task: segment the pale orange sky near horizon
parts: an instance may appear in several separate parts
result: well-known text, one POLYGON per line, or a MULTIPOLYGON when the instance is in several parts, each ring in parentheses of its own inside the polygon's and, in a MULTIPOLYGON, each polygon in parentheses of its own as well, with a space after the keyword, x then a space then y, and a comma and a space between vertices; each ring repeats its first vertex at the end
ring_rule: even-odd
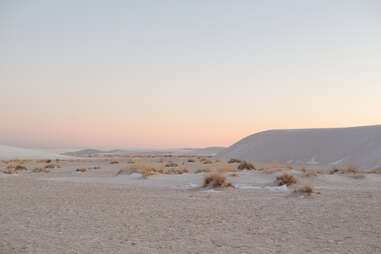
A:
POLYGON ((0 92, 0 144, 28 147, 87 148, 164 148, 228 146, 249 135, 269 129, 346 127, 381 124, 381 17, 381 2, 347 0, 345 5, 338 2, 326 1, 312 2, 308 1, 244 1, 237 3, 230 1, 147 1, 79 2, 72 0, 54 3, 44 0, 37 3, 19 3, 10 0, 0 4, 0 92))

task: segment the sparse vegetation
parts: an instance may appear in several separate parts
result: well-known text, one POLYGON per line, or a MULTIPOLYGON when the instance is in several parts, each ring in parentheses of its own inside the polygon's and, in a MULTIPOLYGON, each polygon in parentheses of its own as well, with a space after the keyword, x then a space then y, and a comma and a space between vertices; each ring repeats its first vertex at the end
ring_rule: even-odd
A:
POLYGON ((206 158, 201 158, 200 161, 202 164, 211 164, 214 163, 210 160, 206 158))
POLYGON ((381 174, 381 167, 377 168, 367 171, 368 174, 381 174))
POLYGON ((240 159, 232 158, 228 160, 229 165, 230 164, 235 163, 239 163, 242 161, 240 159))
POLYGON ((202 169, 197 169, 195 172, 195 174, 202 173, 209 173, 213 171, 209 168, 200 168, 202 169))
POLYGON ((309 196, 313 193, 314 193, 312 186, 308 184, 303 185, 305 186, 299 188, 295 190, 295 192, 300 193, 301 193, 305 194, 309 196))
POLYGON ((112 164, 118 164, 121 163, 117 160, 113 160, 109 163, 112 164))
POLYGON ((359 172, 358 168, 355 166, 352 165, 348 167, 349 168, 343 169, 340 171, 342 174, 358 174, 359 172))
POLYGON ((76 172, 80 172, 83 173, 87 171, 87 168, 78 168, 77 167, 76 172))
POLYGON ((168 161, 165 166, 166 167, 177 167, 178 165, 178 164, 172 161, 168 161))
POLYGON ((305 176, 308 177, 317 176, 318 174, 318 172, 316 170, 312 169, 310 170, 308 170, 305 172, 305 176))
POLYGON ((3 173, 8 174, 15 174, 16 172, 15 168, 9 168, 7 169, 2 171, 3 173))
POLYGON ((246 161, 241 161, 239 165, 238 166, 238 170, 255 170, 255 166, 251 163, 246 161))
POLYGON ((37 173, 43 173, 41 172, 46 173, 51 172, 46 168, 38 167, 34 167, 36 168, 33 168, 32 172, 37 173))
POLYGON ((285 173, 283 174, 282 175, 277 177, 276 180, 276 184, 280 186, 285 185, 289 186, 293 184, 295 184, 297 183, 297 179, 292 175, 285 173))
POLYGON ((130 159, 126 162, 129 164, 133 164, 137 162, 136 161, 132 159, 130 159))
POLYGON ((187 162, 192 163, 196 162, 195 161, 194 159, 188 159, 187 162))
POLYGON ((61 168, 61 166, 57 164, 53 163, 52 163, 45 165, 45 168, 49 168, 52 169, 57 168, 61 168))
POLYGON ((204 180, 204 184, 203 187, 208 188, 219 188, 230 187, 234 188, 234 187, 231 183, 227 181, 225 176, 217 173, 212 173, 214 174, 207 175, 204 180))
POLYGON ((23 170, 27 170, 27 168, 25 166, 21 165, 17 165, 15 168, 16 171, 23 170))

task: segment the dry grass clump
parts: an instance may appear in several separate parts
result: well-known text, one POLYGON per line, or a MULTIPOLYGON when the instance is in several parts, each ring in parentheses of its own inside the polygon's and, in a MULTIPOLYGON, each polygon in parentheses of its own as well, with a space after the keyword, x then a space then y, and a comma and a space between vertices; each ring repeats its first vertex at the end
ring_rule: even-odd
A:
POLYGON ((76 172, 80 172, 83 173, 87 171, 87 168, 78 168, 77 167, 76 172))
POLYGON ((137 162, 136 161, 132 159, 130 159, 126 162, 129 164, 133 164, 137 162))
POLYGON ((267 168, 262 169, 265 173, 270 174, 272 174, 277 172, 284 171, 280 168, 273 168, 269 167, 271 168, 265 167, 267 168))
POLYGON ((287 170, 288 168, 289 170, 293 169, 293 165, 291 164, 287 164, 286 168, 287 166, 287 170))
POLYGON ((204 179, 204 183, 203 187, 206 188, 219 188, 230 187, 234 188, 235 187, 231 183, 227 181, 225 176, 217 173, 212 173, 214 174, 207 175, 204 179))
POLYGON ((246 161, 241 161, 239 165, 238 166, 238 170, 255 170, 255 166, 251 163, 246 161))
POLYGON ((61 166, 57 164, 53 163, 52 163, 45 165, 45 168, 49 168, 52 169, 57 168, 61 168, 61 166))
POLYGON ((36 160, 37 163, 50 163, 53 161, 49 159, 50 160, 44 159, 42 160, 36 160))
POLYGON ((293 184, 295 184, 297 183, 297 179, 292 175, 285 173, 282 175, 277 177, 276 180, 276 184, 280 186, 285 185, 289 186, 293 184))
POLYGON ((187 162, 192 163, 196 162, 195 161, 194 159, 188 159, 187 162))
POLYGON ((165 166, 166 167, 177 167, 178 165, 178 164, 172 161, 168 161, 165 166))
POLYGON ((334 167, 328 172, 328 173, 332 175, 340 172, 340 170, 338 168, 334 167))
POLYGON ((312 186, 308 184, 303 185, 305 186, 299 188, 294 191, 297 193, 301 193, 305 194, 309 196, 313 193, 314 193, 312 186))
POLYGON ((209 168, 201 168, 199 169, 198 169, 194 172, 195 174, 202 173, 209 173, 213 171, 209 168))
POLYGON ((235 172, 229 175, 232 177, 238 177, 239 175, 239 174, 235 172))
POLYGON ((1 171, 5 174, 15 174, 16 172, 15 168, 8 168, 8 169, 1 171))
POLYGON ((210 160, 206 158, 201 158, 200 161, 202 164, 211 164, 214 163, 210 160))
POLYGON ((37 173, 43 173, 41 172, 46 173, 51 172, 46 168, 38 167, 34 167, 36 168, 33 168, 32 172, 37 173))
POLYGON ((381 174, 381 167, 377 168, 367 171, 368 174, 381 174))
POLYGON ((242 161, 240 159, 232 158, 230 159, 229 159, 227 163, 231 164, 234 163, 239 163, 242 161))
POLYGON ((27 170, 27 168, 25 166, 21 165, 16 165, 15 169, 16 171, 21 170, 27 170))
POLYGON ((340 171, 342 174, 355 174, 359 173, 359 171, 357 167, 352 165, 348 167, 349 168, 343 169, 340 171))
POLYGON ((113 160, 109 163, 112 164, 118 164, 121 163, 117 160, 113 160))

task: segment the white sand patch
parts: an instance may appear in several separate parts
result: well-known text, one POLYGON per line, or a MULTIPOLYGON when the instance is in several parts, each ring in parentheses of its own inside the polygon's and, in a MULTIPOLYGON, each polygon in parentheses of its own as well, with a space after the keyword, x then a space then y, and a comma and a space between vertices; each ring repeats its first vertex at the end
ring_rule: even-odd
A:
POLYGON ((247 137, 218 153, 215 158, 222 159, 237 158, 257 162, 269 162, 273 161, 284 162, 288 162, 293 161, 299 163, 306 162, 313 165, 319 164, 324 165, 334 162, 345 164, 355 163, 360 169, 370 169, 381 165, 381 124, 375 126, 371 126, 344 128, 309 129, 285 130, 271 130, 257 133, 247 137))
POLYGON ((68 159, 72 158, 72 157, 61 155, 57 153, 53 152, 44 151, 35 149, 31 149, 15 147, 4 145, 0 145, 0 159, 68 159))

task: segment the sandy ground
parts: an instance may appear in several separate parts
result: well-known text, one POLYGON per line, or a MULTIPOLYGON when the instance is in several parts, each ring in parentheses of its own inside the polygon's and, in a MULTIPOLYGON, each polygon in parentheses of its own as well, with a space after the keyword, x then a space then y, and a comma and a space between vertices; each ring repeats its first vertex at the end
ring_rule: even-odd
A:
MULTIPOLYGON (((270 188, 277 174, 247 171, 239 172, 239 177, 227 177, 236 186, 244 184, 257 189, 225 189, 219 192, 207 192, 199 188, 205 175, 192 173, 196 168, 214 166, 197 163, 187 163, 186 159, 176 158, 178 164, 190 169, 191 173, 180 175, 156 175, 144 180, 137 176, 115 175, 118 170, 127 166, 127 159, 120 159, 120 164, 110 164, 110 159, 89 159, 59 162, 62 168, 51 169, 50 173, 33 173, 29 170, 19 172, 15 175, 0 174, 0 253, 185 253, 381 253, 381 175, 369 175, 364 179, 355 179, 345 175, 323 175, 306 178, 299 171, 290 170, 304 183, 310 183, 319 194, 309 196, 295 195, 291 186, 285 191, 270 188), (75 168, 100 166, 100 169, 90 169, 84 173, 76 173, 75 168)), ((24 163, 28 169, 44 164, 33 161, 24 163)), ((150 162, 160 159, 137 159, 150 162)), ((4 169, 6 164, 0 162, 0 169, 4 169)))

